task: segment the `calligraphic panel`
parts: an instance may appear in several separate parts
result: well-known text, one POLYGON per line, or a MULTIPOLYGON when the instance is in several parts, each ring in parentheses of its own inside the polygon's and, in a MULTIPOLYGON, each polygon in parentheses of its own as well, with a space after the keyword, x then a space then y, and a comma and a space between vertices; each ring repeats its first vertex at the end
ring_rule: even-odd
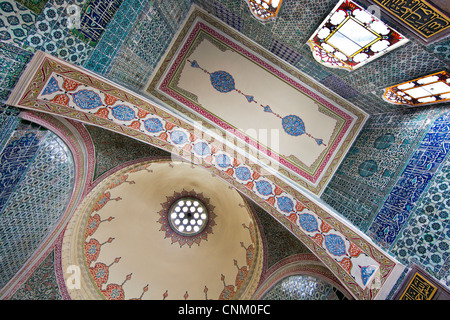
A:
POLYGON ((397 19, 398 19, 425 42, 433 41, 443 37, 450 32, 450 18, 444 13, 426 1, 422 0, 406 0, 402 1, 390 0, 373 0, 373 2, 379 5, 386 10, 397 19))
POLYGON ((399 300, 431 300, 437 289, 437 288, 418 273, 416 273, 411 280, 408 286, 399 300))

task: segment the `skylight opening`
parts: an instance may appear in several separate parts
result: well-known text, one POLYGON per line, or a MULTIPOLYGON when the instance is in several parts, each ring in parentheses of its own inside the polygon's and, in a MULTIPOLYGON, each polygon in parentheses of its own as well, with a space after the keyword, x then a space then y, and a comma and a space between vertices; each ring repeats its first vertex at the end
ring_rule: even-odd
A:
POLYGON ((208 220, 208 214, 205 205, 200 200, 193 197, 185 197, 175 201, 170 207, 168 215, 169 224, 174 231, 185 236, 191 236, 196 235, 203 231, 207 224, 208 220))
POLYGON ((267 21, 272 18, 275 18, 278 13, 282 0, 247 0, 250 10, 257 19, 261 21, 267 21))
POLYGON ((407 42, 406 38, 360 7, 356 4, 348 0, 341 0, 308 41, 311 47, 314 58, 320 63, 328 67, 352 70, 356 69, 407 42))
POLYGON ((443 71, 393 86, 389 87, 385 89, 384 99, 391 103, 398 104, 409 105, 413 106, 434 103, 445 102, 450 100, 450 75, 445 71, 443 71))

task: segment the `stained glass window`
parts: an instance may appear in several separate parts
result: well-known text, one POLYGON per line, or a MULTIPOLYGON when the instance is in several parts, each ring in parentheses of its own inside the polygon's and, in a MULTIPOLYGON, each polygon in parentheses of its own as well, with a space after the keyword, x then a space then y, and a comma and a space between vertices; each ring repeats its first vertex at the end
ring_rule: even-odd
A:
POLYGON ((385 100, 391 103, 403 105, 410 105, 412 106, 444 102, 450 100, 450 74, 444 70, 440 72, 436 73, 410 81, 386 88, 384 96, 385 100))
POLYGON ((279 10, 282 0, 247 0, 247 2, 250 8, 250 10, 254 15, 254 16, 260 20, 265 21, 276 16, 279 10))
POLYGON ((361 66, 395 48, 402 45, 408 41, 405 37, 385 24, 380 20, 351 1, 345 0, 341 0, 310 38, 308 42, 311 46, 311 48, 314 58, 319 62, 329 67, 341 68, 349 70, 353 70, 361 66))

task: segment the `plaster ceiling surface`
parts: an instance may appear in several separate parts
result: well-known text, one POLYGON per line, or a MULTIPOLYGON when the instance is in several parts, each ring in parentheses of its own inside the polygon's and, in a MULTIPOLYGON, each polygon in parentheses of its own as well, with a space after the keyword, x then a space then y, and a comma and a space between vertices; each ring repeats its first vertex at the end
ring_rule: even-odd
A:
POLYGON ((136 164, 121 170, 102 181, 85 199, 70 222, 64 237, 63 250, 64 270, 70 266, 78 266, 81 273, 80 288, 69 273, 65 278, 72 299, 217 299, 249 298, 256 288, 262 270, 262 248, 260 235, 247 203, 236 190, 204 169, 185 162, 158 161, 136 164), (208 226, 196 236, 183 236, 172 231, 167 222, 168 209, 174 200, 185 195, 194 196, 202 201, 209 210, 208 226))
POLYGON ((355 138, 368 116, 361 110, 334 95, 327 89, 308 77, 294 70, 266 50, 197 8, 194 8, 186 23, 149 83, 147 91, 198 122, 201 126, 214 132, 220 137, 225 136, 224 141, 235 143, 238 151, 260 160, 270 168, 298 183, 314 193, 320 194, 332 174, 339 164, 350 143, 355 138))

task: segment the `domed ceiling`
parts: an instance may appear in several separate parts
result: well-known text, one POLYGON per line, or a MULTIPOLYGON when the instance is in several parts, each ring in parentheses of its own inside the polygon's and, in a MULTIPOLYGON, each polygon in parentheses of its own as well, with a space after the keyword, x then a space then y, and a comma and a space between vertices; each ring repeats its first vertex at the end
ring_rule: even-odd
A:
POLYGON ((71 270, 71 266, 80 266, 73 274, 65 274, 71 299, 243 299, 250 298, 257 286, 262 271, 262 242, 259 231, 247 203, 236 190, 204 169, 185 162, 157 161, 132 165, 113 174, 96 186, 80 206, 70 222, 64 237, 62 261, 64 270, 71 270), (187 196, 193 197, 204 205, 209 215, 205 227, 199 234, 184 235, 171 226, 169 209, 176 200, 187 196), (77 273, 81 275, 80 279, 73 278, 77 273))

